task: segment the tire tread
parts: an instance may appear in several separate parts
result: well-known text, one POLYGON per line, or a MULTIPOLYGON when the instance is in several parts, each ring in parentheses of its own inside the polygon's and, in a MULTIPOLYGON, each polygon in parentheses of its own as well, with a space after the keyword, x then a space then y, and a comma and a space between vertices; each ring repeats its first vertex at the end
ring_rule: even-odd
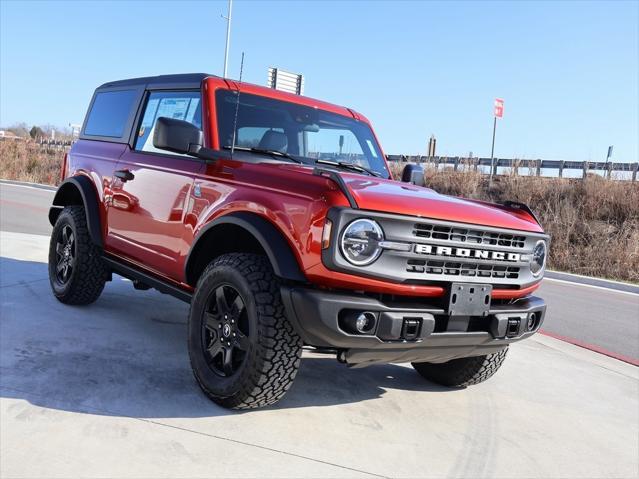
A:
POLYGON ((485 381, 494 375, 504 362, 508 350, 508 346, 498 352, 482 356, 455 359, 447 362, 438 364, 432 363, 411 363, 416 371, 425 378, 436 383, 446 386, 453 387, 464 387, 478 384, 485 381))

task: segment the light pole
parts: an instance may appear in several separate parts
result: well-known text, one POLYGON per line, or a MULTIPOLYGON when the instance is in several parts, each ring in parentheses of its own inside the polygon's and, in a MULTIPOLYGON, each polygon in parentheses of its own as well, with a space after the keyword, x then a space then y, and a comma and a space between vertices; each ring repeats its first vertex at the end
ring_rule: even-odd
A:
POLYGON ((230 40, 231 25, 232 15, 232 0, 228 0, 228 17, 221 16, 227 21, 227 30, 225 51, 224 64, 223 77, 226 78, 227 76, 228 54, 229 54, 230 40))

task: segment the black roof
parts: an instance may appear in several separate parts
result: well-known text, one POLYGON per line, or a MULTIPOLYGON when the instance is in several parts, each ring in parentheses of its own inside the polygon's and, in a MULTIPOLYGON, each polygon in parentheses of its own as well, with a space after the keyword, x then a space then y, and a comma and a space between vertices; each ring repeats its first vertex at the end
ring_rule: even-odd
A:
POLYGON ((174 74, 135 78, 110 82, 100 85, 98 89, 119 87, 136 86, 154 87, 156 88, 165 87, 174 88, 172 87, 189 88, 199 88, 202 80, 208 77, 216 77, 216 75, 201 73, 189 73, 185 74, 174 74))

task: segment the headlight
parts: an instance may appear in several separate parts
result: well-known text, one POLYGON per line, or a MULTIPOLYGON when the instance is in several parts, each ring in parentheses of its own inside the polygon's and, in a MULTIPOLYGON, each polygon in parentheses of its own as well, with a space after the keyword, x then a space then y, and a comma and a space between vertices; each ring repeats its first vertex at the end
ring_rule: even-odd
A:
POLYGON ((349 224, 343 231, 340 242, 341 251, 344 257, 351 263, 357 266, 363 266, 371 264, 378 258, 382 251, 380 243, 384 238, 383 231, 379 225, 374 221, 367 219, 357 219, 349 224))
POLYGON ((545 241, 541 240, 536 243, 536 244, 532 254, 531 262, 530 266, 532 274, 536 277, 540 275, 543 272, 545 265, 547 253, 547 249, 545 241))

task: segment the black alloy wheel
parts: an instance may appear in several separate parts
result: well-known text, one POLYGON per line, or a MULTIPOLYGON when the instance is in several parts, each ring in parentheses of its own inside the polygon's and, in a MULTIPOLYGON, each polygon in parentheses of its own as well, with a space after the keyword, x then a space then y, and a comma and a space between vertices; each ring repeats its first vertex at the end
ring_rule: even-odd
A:
POLYGON ((232 286, 228 284, 223 284, 214 289, 208 300, 208 306, 204 313, 202 324, 202 335, 203 345, 206 352, 208 365, 215 373, 223 377, 232 377, 241 366, 248 352, 250 346, 249 335, 249 324, 246 305, 239 292, 232 286))
POLYGON ((75 265, 77 250, 74 235, 70 225, 66 224, 60 229, 58 236, 57 234, 55 249, 56 254, 55 279, 62 285, 66 285, 69 281, 75 265))

